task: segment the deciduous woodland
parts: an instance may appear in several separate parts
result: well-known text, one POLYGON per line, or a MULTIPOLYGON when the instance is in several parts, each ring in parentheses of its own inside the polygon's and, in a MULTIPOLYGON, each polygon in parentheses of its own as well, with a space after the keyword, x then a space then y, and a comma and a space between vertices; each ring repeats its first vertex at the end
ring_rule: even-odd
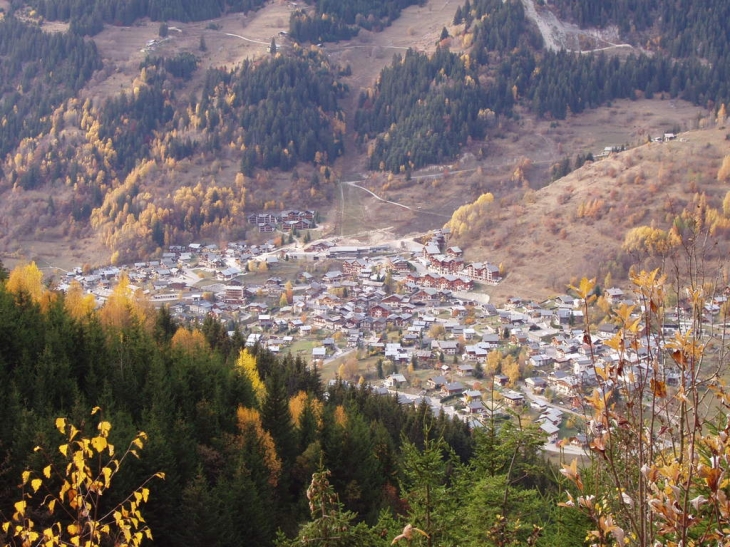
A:
MULTIPOLYGON (((131 88, 117 91, 103 100, 80 99, 80 93, 105 70, 92 36, 105 25, 131 25, 146 17, 156 20, 200 21, 228 13, 260 9, 262 2, 56 2, 15 0, 0 22, 0 69, 3 79, 0 119, 1 192, 16 192, 17 210, 32 208, 37 222, 11 222, 5 235, 9 242, 32 231, 55 227, 67 238, 93 234, 121 259, 150 256, 167 243, 187 243, 199 237, 237 238, 246 233, 237 212, 258 209, 275 199, 282 207, 329 203, 335 193, 333 164, 345 151, 345 142, 355 143, 367 157, 367 168, 407 177, 420 168, 453 160, 468 147, 482 160, 489 159, 490 142, 502 134, 505 123, 519 123, 522 116, 558 121, 621 99, 680 98, 713 110, 728 101, 728 37, 721 22, 727 20, 727 6, 719 0, 677 3, 612 1, 589 3, 555 2, 555 8, 567 21, 617 29, 630 54, 547 49, 520 1, 474 0, 457 6, 449 30, 444 27, 434 54, 411 50, 398 54, 371 85, 351 91, 344 81, 351 67, 337 64, 315 43, 381 31, 415 3, 407 1, 357 2, 311 2, 293 10, 285 48, 262 60, 245 62, 234 68, 200 68, 205 45, 194 51, 149 51, 131 88), (229 199, 214 200, 215 210, 199 216, 182 203, 177 172, 217 161, 232 161, 244 177, 234 182, 198 175, 201 194, 234 195, 229 199), (47 33, 38 25, 48 19, 71 23, 66 33, 47 33), (272 169, 293 173, 286 188, 269 183, 272 169), (360 95, 348 119, 342 105, 351 92, 360 95), (34 191, 53 196, 40 201, 34 191)), ((555 179, 570 170, 559 165, 553 172, 555 179)))

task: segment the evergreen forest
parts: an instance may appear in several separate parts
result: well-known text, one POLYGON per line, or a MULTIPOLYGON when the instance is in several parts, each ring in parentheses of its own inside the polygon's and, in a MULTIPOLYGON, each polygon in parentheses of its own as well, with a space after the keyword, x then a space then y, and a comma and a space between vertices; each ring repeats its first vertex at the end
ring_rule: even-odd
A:
POLYGON ((347 40, 357 35, 361 28, 374 31, 381 30, 399 17, 402 9, 417 4, 422 5, 425 1, 419 0, 314 0, 314 13, 310 14, 303 10, 294 11, 290 18, 290 36, 300 42, 335 42, 341 40, 347 40))
MULTIPOLYGON (((652 55, 631 53, 623 60, 601 52, 578 55, 563 50, 555 52, 543 49, 541 35, 527 22, 521 1, 468 0, 457 12, 453 23, 461 25, 472 44, 470 53, 457 61, 466 67, 461 81, 443 82, 450 73, 443 65, 444 55, 439 51, 432 56, 408 54, 404 57, 396 56, 391 66, 384 69, 374 87, 362 93, 354 127, 362 141, 374 140, 368 151, 370 168, 399 173, 453 158, 466 142, 466 138, 480 139, 499 117, 515 118, 520 115, 517 106, 544 118, 561 120, 590 108, 596 108, 618 98, 631 99, 661 97, 684 99, 699 105, 719 106, 730 98, 727 74, 730 69, 730 57, 727 53, 727 34, 720 23, 728 8, 707 1, 680 11, 670 4, 651 12, 655 16, 662 13, 662 38, 652 55), (414 72, 415 63, 423 66, 414 72)), ((623 2, 580 3, 558 2, 569 18, 599 25, 618 22, 598 13, 620 14, 643 22, 648 3, 625 6, 623 2), (593 19, 581 14, 595 5, 601 5, 593 19)), ((636 22, 631 28, 647 28, 636 22)))
POLYGON ((91 2, 83 0, 32 0, 28 2, 13 1, 13 7, 18 8, 29 4, 42 16, 49 20, 57 20, 71 22, 71 31, 84 35, 94 35, 102 30, 104 24, 128 26, 143 18, 148 17, 154 21, 163 21, 172 20, 185 22, 206 20, 216 18, 228 12, 245 12, 262 6, 265 0, 112 0, 95 0, 91 2))
MULTIPOLYGON (((310 516, 306 494, 314 473, 327 473, 333 515, 351 539, 314 545, 388 545, 408 522, 426 528, 435 545, 501 545, 504 537, 520 542, 539 535, 536 545, 582 545, 586 524, 578 515, 555 505, 561 486, 554 469, 540 454, 544 436, 535 426, 517 427, 508 419, 475 431, 463 422, 432 414, 428 406, 400 405, 394 396, 375 395, 369 389, 338 383, 323 385, 316 369, 291 354, 277 358, 260 347, 245 347, 243 334, 208 318, 202 324, 179 325, 164 308, 156 310, 134 296, 123 279, 103 308, 95 310, 93 300, 74 286, 65 295, 45 288, 38 269, 32 264, 1 273, 0 291, 0 404, 4 413, 0 425, 0 520, 10 519, 20 492, 17 480, 25 470, 47 465, 33 448, 40 444, 49 455, 60 440, 54 420, 61 416, 77 424, 84 435, 93 427, 89 409, 99 406, 104 419, 113 425, 108 441, 122 447, 143 430, 148 438, 139 459, 132 459, 116 477, 114 489, 101 498, 100 512, 114 506, 126 493, 156 473, 164 473, 165 479, 152 481, 144 515, 156 545, 296 545, 309 527, 322 525, 319 515, 310 516), (499 532, 503 517, 510 528, 499 532)), ((32 516, 44 529, 56 518, 64 526, 70 522, 61 514, 51 515, 39 509, 32 516)))

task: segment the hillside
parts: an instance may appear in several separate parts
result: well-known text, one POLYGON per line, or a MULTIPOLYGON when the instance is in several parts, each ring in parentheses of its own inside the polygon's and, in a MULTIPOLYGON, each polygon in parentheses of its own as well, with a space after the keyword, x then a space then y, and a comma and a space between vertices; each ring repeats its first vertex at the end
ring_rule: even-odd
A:
MULTIPOLYGON (((728 88, 718 73, 706 70, 708 61, 724 67, 724 40, 711 34, 712 47, 701 60, 678 41, 680 20, 652 30, 646 26, 646 8, 656 14, 666 9, 664 1, 638 8, 635 3, 607 2, 609 10, 594 14, 566 1, 550 8, 535 2, 479 0, 458 5, 446 0, 336 3, 321 1, 303 7, 278 1, 199 3, 141 3, 124 21, 109 19, 116 2, 101 3, 88 14, 71 0, 60 11, 39 0, 7 17, 0 35, 12 28, 24 38, 5 42, 9 57, 3 107, 7 118, 0 133, 6 155, 2 163, 0 252, 6 262, 31 257, 61 267, 159 255, 166 244, 241 239, 249 235, 243 213, 266 209, 317 208, 334 234, 345 235, 392 227, 397 236, 439 227, 457 208, 489 191, 509 209, 522 200, 526 189, 540 190, 566 171, 566 165, 599 153, 606 146, 634 146, 662 132, 695 129, 714 115, 728 88), (29 101, 13 91, 25 85, 28 97, 40 96, 50 83, 22 68, 22 54, 11 44, 29 40, 44 44, 68 39, 70 65, 55 74, 58 92, 43 101, 29 101), (356 179, 373 191, 414 206, 411 214, 373 202, 363 193, 337 190, 339 178, 356 179), (160 8, 180 10, 179 21, 156 22, 177 14, 160 8), (350 39, 330 42, 338 32, 351 33, 350 39), (622 16, 638 23, 626 27, 622 16)), ((684 26, 698 29, 708 12, 689 10, 684 26)))
MULTIPOLYGON (((476 233, 470 232, 459 238, 474 258, 487 256, 491 262, 504 264, 509 274, 499 286, 488 291, 499 300, 510 295, 541 299, 564 292, 567 284, 584 275, 596 277, 601 284, 609 273, 615 284, 626 280, 628 269, 633 263, 654 267, 659 263, 649 259, 646 252, 627 250, 624 245, 628 233, 634 228, 646 225, 667 231, 679 215, 705 207, 723 211, 723 204, 729 188, 726 182, 719 182, 717 176, 724 157, 730 154, 730 147, 724 127, 680 133, 678 139, 663 143, 649 143, 586 165, 544 188, 495 202, 489 227, 476 233)), ((717 230, 708 245, 708 279, 716 278, 723 271, 722 264, 729 251, 726 226, 717 230)))

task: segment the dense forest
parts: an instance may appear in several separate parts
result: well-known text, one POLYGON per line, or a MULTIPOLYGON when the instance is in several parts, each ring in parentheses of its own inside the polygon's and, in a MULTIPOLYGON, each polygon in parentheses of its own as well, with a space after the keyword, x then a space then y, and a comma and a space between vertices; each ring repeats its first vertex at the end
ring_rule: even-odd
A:
MULTIPOLYGON (((400 405, 394 397, 373 394, 371 390, 337 383, 324 387, 316 370, 291 355, 276 357, 259 347, 243 348, 243 333, 210 319, 195 325, 178 325, 164 308, 157 311, 134 297, 124 280, 102 308, 95 311, 93 300, 74 286, 64 295, 46 289, 34 264, 0 275, 0 379, 5 387, 0 394, 3 418, 0 422, 0 521, 10 517, 21 471, 41 463, 33 447, 41 443, 49 453, 59 438, 53 423, 59 415, 90 428, 89 409, 98 405, 113 427, 110 441, 122 447, 141 429, 149 437, 140 461, 133 461, 115 480, 118 489, 103 499, 103 507, 112 507, 129 490, 156 472, 164 472, 166 480, 154 481, 144 513, 157 545, 273 545, 278 529, 288 537, 296 536, 299 524, 309 520, 305 496, 314 472, 325 469, 344 511, 369 531, 360 545, 388 545, 407 521, 426 526, 418 512, 424 510, 423 490, 434 488, 426 509, 434 516, 428 531, 439 544, 482 545, 499 513, 515 522, 521 516, 524 524, 509 532, 526 539, 533 531, 532 524, 544 527, 538 545, 581 545, 585 530, 582 521, 554 504, 559 489, 552 468, 540 456, 543 435, 532 426, 518 429, 506 422, 474 432, 463 422, 433 415, 425 403, 417 407, 400 405), (419 475, 419 464, 432 471, 419 475)), ((33 515, 43 526, 53 517, 40 511, 33 515)))
MULTIPOLYGON (((481 138, 493 116, 515 117, 515 107, 520 106, 549 119, 565 119, 569 114, 604 105, 615 99, 663 96, 684 99, 700 105, 718 105, 730 99, 727 74, 730 69, 730 58, 727 54, 727 35, 717 21, 730 7, 690 6, 681 16, 668 7, 663 13, 664 34, 653 56, 631 53, 624 61, 601 52, 578 55, 564 51, 544 51, 539 35, 527 22, 521 1, 468 0, 456 12, 454 24, 464 25, 464 39, 471 43, 471 52, 454 63, 468 64, 470 85, 444 85, 442 71, 436 79, 444 54, 439 51, 421 64, 432 68, 413 72, 414 54, 395 58, 391 66, 384 69, 373 89, 362 94, 355 127, 363 141, 375 137, 370 150, 370 168, 400 172, 454 157, 466 142, 465 137, 481 138), (440 135, 432 142, 421 143, 422 135, 440 135), (452 124, 453 112, 460 109, 459 124, 452 124), (414 124, 413 111, 418 106, 418 124, 414 124), (391 81, 407 82, 407 86, 392 86, 391 81), (709 58, 712 69, 705 63, 709 58)), ((601 4, 612 13, 640 16, 645 5, 625 6, 620 2, 601 4)), ((580 3, 571 13, 579 20, 582 9, 591 4, 580 3)), ((566 2, 562 9, 571 9, 566 2)))
POLYGON ((423 4, 425 0, 314 0, 315 11, 311 14, 303 10, 294 11, 290 18, 290 36, 300 42, 325 42, 347 40, 358 34, 360 28, 375 31, 380 31, 400 16, 402 9, 417 4, 423 4))
POLYGON ((21 139, 49 131, 50 115, 63 101, 73 96, 87 83, 93 72, 101 67, 101 59, 94 44, 72 34, 50 34, 42 32, 38 27, 23 23, 13 17, 0 18, 0 79, 2 83, 0 94, 0 156, 4 156, 16 147, 21 139))
POLYGON ((487 102, 475 71, 466 69, 463 59, 445 49, 440 49, 431 57, 408 50, 404 58, 396 57, 392 66, 381 73, 375 93, 370 95, 363 93, 360 98, 361 108, 357 114, 355 127, 363 139, 386 132, 376 140, 370 152, 370 168, 396 172, 409 170, 454 156, 469 138, 480 139, 484 137, 485 124, 480 119, 480 107, 487 102))
POLYGON ((129 26, 139 19, 148 17, 155 21, 164 21, 171 20, 184 22, 205 20, 219 17, 227 12, 245 12, 262 6, 266 0, 95 0, 91 2, 84 0, 41 0, 19 1, 15 0, 12 4, 16 9, 26 5, 32 6, 38 14, 50 20, 70 21, 72 31, 76 33, 94 35, 102 30, 104 24, 129 26))

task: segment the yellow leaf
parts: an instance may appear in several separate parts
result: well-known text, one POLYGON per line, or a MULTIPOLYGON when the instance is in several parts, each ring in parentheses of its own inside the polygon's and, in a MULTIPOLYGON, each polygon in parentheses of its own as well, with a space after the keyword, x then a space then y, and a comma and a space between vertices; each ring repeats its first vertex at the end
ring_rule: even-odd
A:
POLYGON ((111 428, 112 427, 110 423, 106 421, 103 421, 99 423, 98 428, 102 436, 107 436, 111 428))
POLYGON ((108 444, 106 438, 102 437, 103 436, 99 436, 91 439, 91 443, 94 448, 95 448, 97 452, 101 453, 107 446, 108 444))
POLYGON ((17 513, 21 516, 25 514, 26 505, 26 501, 19 501, 14 504, 14 507, 17 513))
POLYGON ((10 524, 12 524, 8 521, 3 523, 2 528, 5 533, 7 533, 10 527, 10 524))
POLYGON ((142 440, 138 437, 132 440, 132 444, 133 444, 138 447, 138 448, 143 449, 143 444, 142 440))
POLYGON ((149 493, 149 489, 145 488, 143 488, 142 491, 142 497, 145 503, 146 502, 148 501, 149 493))
POLYGON ((74 535, 78 534, 78 526, 75 524, 70 524, 67 526, 67 530, 69 534, 74 535))
POLYGON ((28 470, 22 472, 22 485, 28 484, 26 483, 28 482, 30 475, 30 471, 26 471, 28 470))
POLYGON ((50 464, 43 469, 43 474, 46 478, 50 478, 51 476, 52 467, 50 464))
POLYGON ((66 419, 64 418, 58 418, 55 420, 55 424, 57 428, 61 433, 65 433, 66 419))
POLYGON ((108 467, 104 467, 103 469, 102 467, 102 474, 104 475, 105 485, 107 487, 109 487, 111 479, 112 474, 112 470, 108 467))
POLYGON ((80 540, 79 536, 73 536, 70 538, 70 542, 77 547, 80 546, 80 540))
POLYGON ((67 456, 68 445, 64 444, 59 446, 59 450, 66 458, 67 456))
POLYGON ((94 415, 101 410, 100 407, 97 406, 93 408, 91 412, 91 415, 94 415))
POLYGON ((56 501, 55 499, 51 499, 48 503, 48 508, 50 513, 53 513, 55 508, 56 501))
POLYGON ((38 478, 37 479, 33 479, 31 482, 31 489, 32 487, 34 493, 38 491, 38 490, 42 485, 42 480, 38 478))

